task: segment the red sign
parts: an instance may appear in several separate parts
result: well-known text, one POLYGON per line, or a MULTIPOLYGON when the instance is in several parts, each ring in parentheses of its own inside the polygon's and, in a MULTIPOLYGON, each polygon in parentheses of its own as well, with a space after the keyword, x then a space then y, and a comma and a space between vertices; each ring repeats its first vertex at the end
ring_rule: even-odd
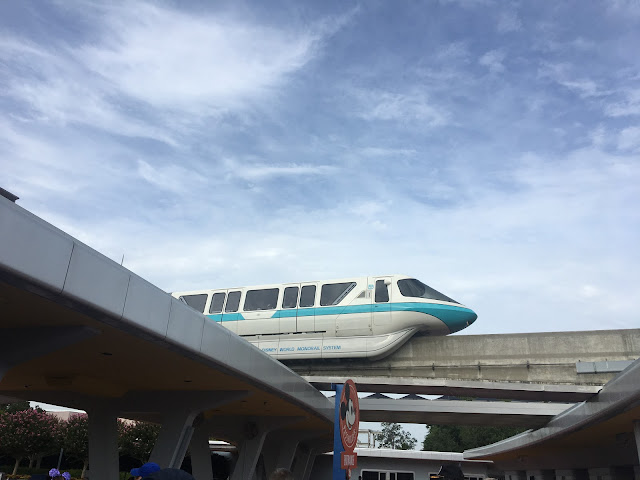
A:
POLYGON ((349 452, 343 451, 341 454, 341 469, 352 469, 357 467, 357 453, 353 452, 349 452))
POLYGON ((346 452, 352 453, 357 444, 359 425, 359 405, 356 388, 354 382, 349 379, 344 384, 340 400, 339 430, 343 447, 346 452))

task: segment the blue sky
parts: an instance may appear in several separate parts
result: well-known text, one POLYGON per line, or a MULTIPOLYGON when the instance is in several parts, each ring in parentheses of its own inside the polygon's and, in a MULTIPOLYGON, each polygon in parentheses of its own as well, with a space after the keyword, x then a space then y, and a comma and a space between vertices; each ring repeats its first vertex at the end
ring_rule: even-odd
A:
POLYGON ((120 263, 167 291, 393 273, 410 274, 477 311, 479 320, 462 333, 474 334, 639 327, 640 296, 640 5, 637 1, 503 2, 489 0, 269 2, 97 2, 0 1, 0 186, 20 196, 19 204, 120 263))

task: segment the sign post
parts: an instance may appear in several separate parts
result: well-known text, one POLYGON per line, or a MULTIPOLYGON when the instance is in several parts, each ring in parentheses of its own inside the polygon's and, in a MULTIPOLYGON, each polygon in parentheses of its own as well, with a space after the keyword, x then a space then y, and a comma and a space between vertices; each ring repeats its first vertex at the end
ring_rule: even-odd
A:
POLYGON ((359 428, 359 405, 356 387, 353 381, 349 379, 342 385, 337 385, 334 387, 336 392, 335 401, 334 432, 333 471, 333 480, 349 480, 351 475, 351 469, 357 467, 357 455, 354 451, 357 443, 359 428))

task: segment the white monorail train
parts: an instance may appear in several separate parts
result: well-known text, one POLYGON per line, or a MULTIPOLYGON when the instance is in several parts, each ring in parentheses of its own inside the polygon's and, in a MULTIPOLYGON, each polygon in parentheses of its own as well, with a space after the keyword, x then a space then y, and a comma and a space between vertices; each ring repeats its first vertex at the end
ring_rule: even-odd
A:
POLYGON ((396 350, 413 335, 419 332, 429 335, 445 335, 464 329, 477 319, 475 312, 415 279, 400 275, 376 276, 322 281, 171 293, 192 307, 246 339, 267 353, 280 359, 382 357, 396 350))

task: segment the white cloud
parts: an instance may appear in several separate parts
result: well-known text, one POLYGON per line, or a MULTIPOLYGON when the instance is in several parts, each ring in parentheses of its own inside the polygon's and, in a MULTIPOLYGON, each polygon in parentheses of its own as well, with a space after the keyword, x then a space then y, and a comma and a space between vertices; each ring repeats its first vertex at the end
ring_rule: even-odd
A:
POLYGON ((112 133, 134 137, 146 137, 170 144, 175 146, 175 141, 166 130, 147 123, 121 110, 117 102, 113 103, 109 98, 117 93, 105 82, 90 75, 82 65, 71 59, 65 50, 59 51, 57 55, 38 45, 26 40, 18 42, 14 39, 4 39, 0 44, 0 57, 12 62, 16 73, 7 81, 8 85, 5 95, 18 101, 26 107, 22 120, 63 127, 73 124, 85 125, 112 133), (39 74, 33 74, 32 65, 38 65, 39 74))
POLYGON ((499 14, 497 29, 499 33, 507 33, 521 30, 522 26, 522 23, 518 16, 515 12, 510 12, 506 11, 499 14))
POLYGON ((359 150, 360 154, 366 157, 410 157, 416 155, 417 151, 413 149, 394 148, 376 147, 366 147, 359 150))
POLYGON ((143 160, 137 160, 137 174, 149 183, 159 188, 176 193, 186 193, 195 188, 204 184, 206 180, 202 175, 192 169, 188 169, 172 164, 164 166, 154 166, 143 160))
POLYGON ((366 120, 399 121, 405 122, 418 121, 430 127, 436 127, 445 125, 449 123, 449 114, 430 99, 426 93, 418 91, 406 93, 394 93, 386 91, 362 90, 358 95, 361 102, 361 109, 359 115, 366 120))
POLYGON ((0 36, 0 58, 11 63, 13 69, 2 72, 8 87, 4 94, 24 107, 24 118, 41 124, 84 125, 110 134, 153 139, 175 147, 182 143, 182 136, 202 127, 202 119, 221 116, 231 112, 240 113, 256 106, 277 101, 284 93, 284 86, 290 77, 318 55, 324 40, 349 21, 356 11, 331 19, 319 19, 315 24, 277 28, 257 23, 246 17, 231 14, 201 15, 144 2, 91 5, 81 2, 65 4, 69 11, 94 24, 91 39, 77 39, 72 45, 57 41, 41 45, 27 38, 0 36))
POLYGON ((595 80, 589 78, 585 78, 582 74, 577 72, 574 66, 564 63, 552 63, 544 62, 539 71, 540 78, 547 78, 575 93, 584 99, 595 97, 603 97, 611 94, 611 90, 601 88, 595 80))
POLYGON ((622 130, 619 135, 618 140, 617 147, 621 150, 636 152, 640 152, 640 126, 633 127, 628 127, 622 130))
POLYGON ((592 298, 596 297, 601 296, 601 293, 597 286, 589 285, 583 285, 580 290, 580 295, 586 298, 592 298))
POLYGON ((194 15, 150 4, 138 3, 134 5, 126 4, 106 10, 107 29, 100 45, 86 45, 76 50, 77 58, 125 94, 154 106, 203 114, 210 114, 230 108, 238 108, 244 102, 266 94, 273 95, 288 75, 300 69, 314 57, 323 35, 321 30, 278 29, 252 23, 248 20, 229 16, 194 15))
POLYGON ((625 98, 621 101, 609 103, 605 108, 605 112, 608 116, 613 117, 636 116, 640 116, 640 88, 630 88, 632 89, 623 90, 621 93, 625 98))
POLYGON ((301 164, 296 163, 284 164, 276 164, 249 162, 244 162, 228 158, 224 160, 225 169, 228 175, 233 176, 247 180, 256 181, 277 177, 322 176, 330 175, 337 172, 337 168, 329 165, 301 164))
POLYGON ((622 15, 626 17, 630 16, 633 17, 640 16, 640 3, 636 0, 609 0, 606 4, 609 12, 622 15))
POLYGON ((470 56, 469 48, 466 42, 459 41, 457 42, 450 43, 435 52, 435 59, 445 65, 449 65, 460 62, 465 63, 467 62, 470 56))
POLYGON ((504 52, 500 50, 493 50, 484 54, 479 60, 479 64, 488 68, 491 73, 495 74, 504 72, 505 68, 503 63, 506 56, 504 52))

